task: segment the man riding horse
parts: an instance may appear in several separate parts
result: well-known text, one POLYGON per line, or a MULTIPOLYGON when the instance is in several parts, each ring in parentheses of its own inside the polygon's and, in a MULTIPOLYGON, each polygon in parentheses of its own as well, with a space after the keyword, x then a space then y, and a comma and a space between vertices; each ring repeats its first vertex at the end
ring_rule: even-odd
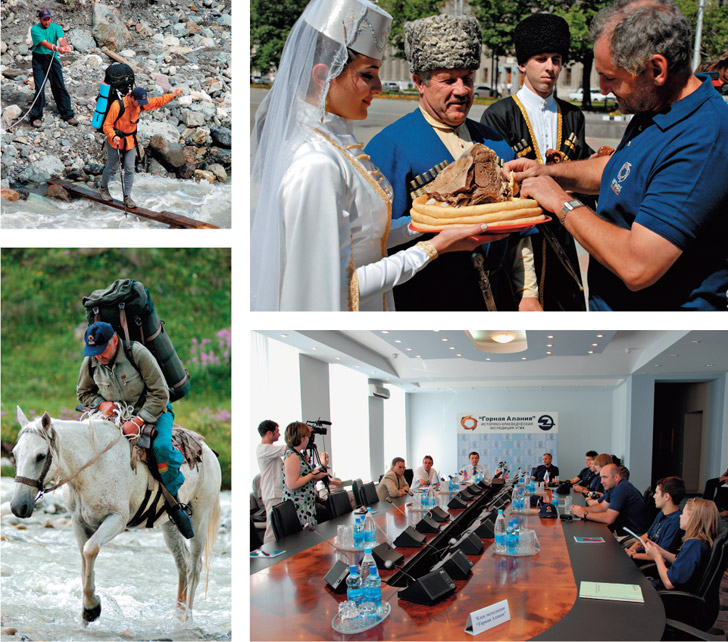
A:
POLYGON ((96 322, 89 326, 85 333, 85 348, 76 391, 78 400, 87 407, 97 409, 109 417, 114 413, 114 402, 126 402, 133 406, 133 418, 125 421, 122 427, 123 433, 129 437, 137 436, 145 424, 156 424, 157 433, 152 445, 161 481, 174 499, 174 504, 168 503, 167 512, 184 537, 190 539, 194 535, 191 521, 177 497, 178 490, 184 481, 184 476, 180 471, 180 466, 183 462, 182 454, 172 446, 172 433, 174 416, 169 398, 168 387, 158 362, 149 350, 140 343, 131 342, 131 361, 123 348, 119 349, 121 341, 110 324, 103 322, 96 322))

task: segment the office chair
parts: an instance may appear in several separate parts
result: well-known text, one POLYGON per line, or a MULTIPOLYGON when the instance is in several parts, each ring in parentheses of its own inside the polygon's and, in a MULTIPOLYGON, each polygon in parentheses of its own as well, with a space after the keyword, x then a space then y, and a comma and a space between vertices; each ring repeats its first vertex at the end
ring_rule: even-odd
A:
POLYGON ((404 477, 407 483, 410 487, 411 488, 413 481, 414 473, 413 469, 409 468, 407 468, 404 472, 404 477))
POLYGON ((343 490, 329 494, 329 507, 332 517, 337 517, 345 514, 351 512, 353 508, 347 491, 343 490))
POLYGON ((724 531, 717 536, 714 542, 708 563, 695 593, 690 593, 678 590, 662 590, 658 591, 664 605, 666 614, 669 618, 706 632, 713 626, 718 615, 719 609, 719 596, 720 584, 724 573, 728 567, 728 531, 724 531))
POLYGON ((253 520, 251 516, 250 523, 250 551, 254 551, 263 546, 263 541, 258 530, 255 525, 253 520))
POLYGON ((267 524, 267 518, 264 504, 260 498, 256 497, 254 493, 250 493, 250 517, 257 529, 265 531, 267 524))
POLYGON ((352 481, 352 491, 356 507, 359 507, 363 505, 363 502, 361 492, 362 487, 363 483, 360 478, 352 481))
POLYGON ((375 487, 374 482, 369 482, 362 485, 361 490, 361 497, 362 501, 361 505, 365 506, 369 506, 378 502, 379 498, 375 487))
POLYGON ((292 500, 287 500, 272 507, 272 524, 275 536, 277 540, 281 539, 286 536, 303 530, 302 526, 298 518, 295 506, 292 500))

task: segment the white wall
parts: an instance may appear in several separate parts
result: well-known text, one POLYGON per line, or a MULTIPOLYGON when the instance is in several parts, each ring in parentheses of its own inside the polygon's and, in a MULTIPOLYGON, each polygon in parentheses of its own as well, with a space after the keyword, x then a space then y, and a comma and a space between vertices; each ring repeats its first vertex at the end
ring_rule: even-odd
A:
POLYGON ((523 388, 513 389, 487 387, 483 388, 455 389, 445 392, 408 393, 408 463, 418 461, 427 452, 435 458, 435 468, 442 474, 451 474, 457 467, 456 449, 456 413, 490 411, 531 411, 546 409, 559 412, 559 448, 554 458, 562 477, 575 475, 583 468, 585 451, 592 449, 611 452, 612 440, 612 391, 591 389, 565 388, 523 388))

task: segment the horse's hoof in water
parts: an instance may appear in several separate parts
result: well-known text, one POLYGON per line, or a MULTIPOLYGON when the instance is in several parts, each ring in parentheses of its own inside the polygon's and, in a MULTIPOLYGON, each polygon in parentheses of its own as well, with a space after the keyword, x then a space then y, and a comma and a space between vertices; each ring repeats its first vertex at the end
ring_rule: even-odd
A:
POLYGON ((101 603, 99 603, 96 607, 89 609, 84 608, 82 612, 82 617, 85 622, 92 622, 96 620, 100 616, 101 610, 101 603))

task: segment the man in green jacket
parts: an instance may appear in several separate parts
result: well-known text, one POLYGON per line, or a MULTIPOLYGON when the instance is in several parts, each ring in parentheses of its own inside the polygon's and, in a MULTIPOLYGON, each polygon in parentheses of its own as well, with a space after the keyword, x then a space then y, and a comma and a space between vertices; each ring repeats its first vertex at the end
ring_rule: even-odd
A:
POLYGON ((77 386, 77 397, 82 404, 110 416, 114 410, 113 402, 123 401, 132 405, 134 417, 122 424, 122 431, 129 437, 137 435, 145 423, 156 424, 157 434, 152 445, 162 483, 177 502, 174 506, 168 506, 168 513, 183 535, 188 539, 193 536, 193 528, 189 518, 178 501, 177 493, 185 478, 179 469, 184 460, 181 453, 172 446, 172 431, 174 419, 166 381, 159 365, 149 350, 140 343, 133 342, 131 348, 133 363, 129 359, 118 336, 110 324, 103 322, 96 322, 88 327, 85 333, 84 359, 81 366, 77 386))
POLYGON ((47 9, 40 9, 38 13, 38 23, 31 28, 32 48, 32 66, 36 96, 34 104, 30 114, 30 121, 34 127, 38 128, 42 127, 42 115, 45 104, 45 80, 47 75, 50 82, 52 93, 62 119, 75 127, 78 123, 74 116, 70 96, 64 84, 62 68, 56 53, 69 53, 71 48, 64 36, 63 30, 58 24, 51 22, 51 12, 47 9))

